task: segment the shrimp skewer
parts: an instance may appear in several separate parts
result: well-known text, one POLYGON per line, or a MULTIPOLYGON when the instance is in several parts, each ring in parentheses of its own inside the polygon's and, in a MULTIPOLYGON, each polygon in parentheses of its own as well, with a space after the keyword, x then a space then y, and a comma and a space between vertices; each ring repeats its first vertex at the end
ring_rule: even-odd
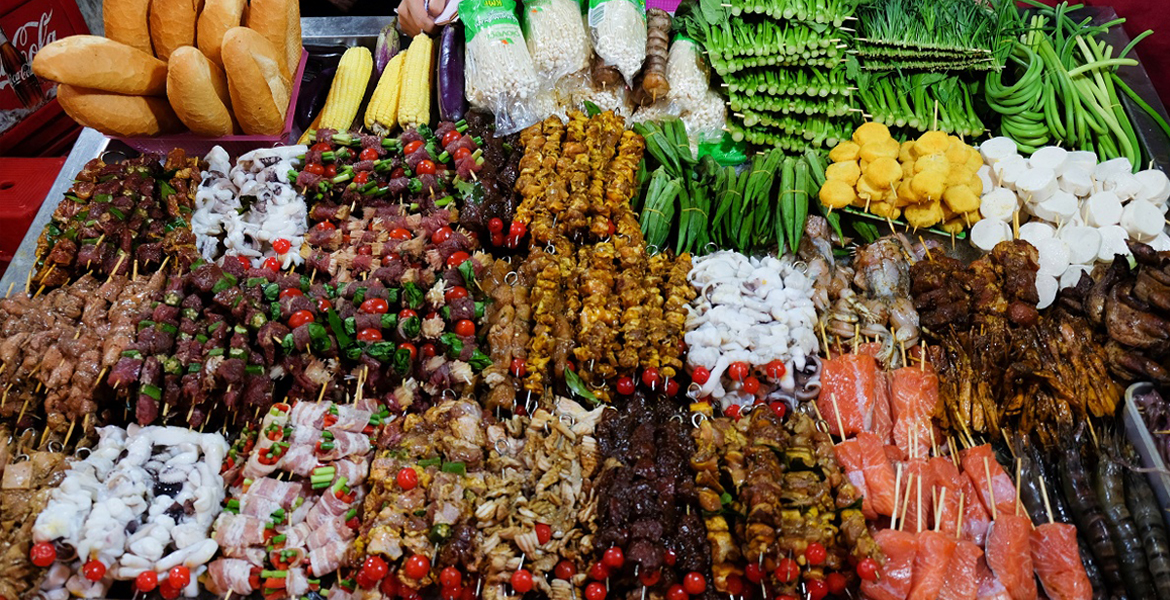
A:
POLYGON ((1170 600, 1170 544, 1159 506, 1152 489, 1144 475, 1127 469, 1124 474, 1125 487, 1127 491, 1126 502, 1133 516, 1138 534, 1144 547, 1147 560, 1159 600, 1170 600))
POLYGON ((1125 584, 1122 579, 1118 556, 1110 530, 1086 472, 1079 453, 1080 443, 1069 443, 1064 445, 1063 454, 1064 477, 1060 477, 1064 494, 1079 531, 1083 532, 1104 575, 1110 590, 1115 598, 1127 598, 1125 584))

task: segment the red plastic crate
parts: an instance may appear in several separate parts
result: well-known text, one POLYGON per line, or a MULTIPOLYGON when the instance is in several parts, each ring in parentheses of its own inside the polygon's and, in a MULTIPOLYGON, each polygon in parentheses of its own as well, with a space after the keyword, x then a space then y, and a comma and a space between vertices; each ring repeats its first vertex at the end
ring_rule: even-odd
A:
POLYGON ((0 232, 0 276, 5 271, 46 197, 66 159, 62 158, 6 158, 0 161, 0 232))

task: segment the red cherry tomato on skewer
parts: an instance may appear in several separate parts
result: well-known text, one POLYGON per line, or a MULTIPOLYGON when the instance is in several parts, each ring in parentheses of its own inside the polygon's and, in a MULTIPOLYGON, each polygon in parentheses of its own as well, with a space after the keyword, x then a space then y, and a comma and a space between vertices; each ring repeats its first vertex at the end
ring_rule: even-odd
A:
POLYGON ((304 171, 315 175, 322 176, 325 172, 325 168, 322 164, 318 163, 309 163, 304 167, 304 171))
POLYGON ((519 569, 511 576, 511 584, 514 590, 520 594, 524 594, 532 590, 533 584, 532 574, 527 569, 519 569))
POLYGON ((661 384, 661 377, 657 368, 649 367, 643 371, 641 378, 642 383, 652 390, 657 390, 659 385, 661 384))
POLYGON ((279 298, 282 299, 289 297, 300 296, 304 295, 300 289, 296 288, 287 288, 279 292, 279 298))
POLYGON ((616 386, 620 395, 629 395, 634 393, 636 385, 633 379, 627 376, 623 376, 618 379, 616 386))
POLYGON ((836 595, 839 595, 846 591, 847 587, 847 579, 843 574, 834 572, 829 574, 826 578, 826 583, 829 593, 836 595))
POLYGON ((423 142, 420 140, 415 140, 410 142, 404 147, 403 151, 405 155, 410 155, 423 146, 423 142))
POLYGON ((180 565, 171 568, 168 572, 168 576, 167 581, 173 586, 180 590, 186 587, 191 582, 190 570, 185 566, 180 565))
POLYGON ((458 251, 451 254, 448 258, 446 262, 447 267, 452 268, 458 267, 471 257, 468 253, 462 251, 458 251))
POLYGON ((498 218, 493 218, 489 220, 487 227, 490 233, 499 233, 503 231, 504 225, 502 220, 498 218))
POLYGON ((667 600, 687 600, 689 596, 682 585, 676 584, 669 588, 666 596, 667 600))
POLYGON ((332 304, 329 299, 322 297, 317 299, 317 305, 319 312, 326 312, 332 308, 332 304))
POLYGON ((405 490, 410 490, 416 487, 419 480, 417 471, 410 467, 405 467, 400 469, 396 476, 396 482, 401 489, 405 490))
POLYGON ((600 582, 592 582, 586 586, 585 595, 586 600, 604 600, 607 594, 607 590, 604 584, 600 582))
POLYGON ((329 221, 323 221, 318 223, 315 227, 319 230, 323 231, 330 230, 335 230, 336 226, 329 221))
POLYGON ((693 571, 688 573, 684 576, 683 583, 684 590, 691 595, 697 595, 706 590, 706 581, 702 574, 693 571))
POLYGON ((765 365, 765 373, 770 380, 777 381, 783 378, 786 373, 786 366, 782 361, 774 360, 765 365))
POLYGON ((369 298, 362 302, 359 308, 360 311, 366 314, 384 314, 388 312, 389 306, 386 300, 381 298, 369 298))
POLYGON ((102 562, 95 560, 90 560, 83 564, 82 572, 85 578, 90 581, 100 581, 104 576, 106 572, 106 567, 102 562))
POLYGON ((460 587, 462 580, 462 575, 457 568, 449 566, 443 569, 440 573, 439 580, 441 586, 447 588, 460 587))
POLYGON ((274 257, 268 257, 263 264, 264 267, 273 271, 280 271, 280 261, 274 257))
POLYGON ((605 550, 601 561, 604 566, 610 569, 620 569, 624 564, 624 554, 620 547, 613 546, 605 550))
POLYGON ((363 161, 368 160, 370 161, 377 160, 379 156, 378 151, 374 148, 364 148, 359 155, 359 159, 363 161))
POLYGON ((867 558, 858 563, 856 570, 860 578, 867 581, 875 581, 878 579, 879 569, 877 562, 872 558, 867 558))
POLYGON ((556 566, 554 570, 556 578, 564 580, 570 580, 576 573, 576 569, 572 562, 566 559, 562 559, 556 566))
POLYGON ((357 332, 357 339, 361 341, 372 342, 381 341, 383 338, 381 331, 373 328, 367 328, 357 332))
POLYGON ((709 380, 710 372, 706 367, 698 366, 693 369, 691 376, 692 376, 692 381, 700 385, 704 384, 709 380))
POLYGON ((337 175, 337 165, 332 163, 324 167, 324 175, 331 178, 337 175))
POLYGON ((475 324, 471 321, 467 319, 463 319, 456 323, 454 330, 457 335, 465 337, 475 336, 475 324))
POLYGON ((135 586, 138 592, 147 593, 155 589, 158 584, 158 579, 157 574, 153 571, 148 570, 140 573, 135 580, 135 586))
POLYGON ((416 169, 417 174, 421 175, 425 174, 434 175, 436 171, 436 166, 434 162, 429 160, 420 161, 416 169))
POLYGON ((273 249, 279 254, 284 254, 288 252, 291 248, 291 243, 289 240, 281 238, 283 239, 278 239, 273 242, 273 249))
POLYGON ((777 579, 783 583, 790 583, 796 580, 800 574, 800 569, 798 564, 791 558, 784 558, 779 562, 779 566, 775 569, 774 574, 777 579))
POLYGON ((414 554, 407 559, 404 565, 403 569, 406 575, 412 579, 419 580, 424 578, 430 572, 430 560, 425 556, 418 554, 414 554))
POLYGON ((464 147, 460 147, 454 152, 453 156, 456 161, 459 161, 472 154, 471 150, 464 147))
POLYGON ((537 535, 538 542, 543 545, 549 542, 552 536, 552 531, 549 525, 542 523, 537 523, 534 528, 537 535))
POLYGON ((35 566, 43 568, 51 565, 56 559, 57 555, 55 547, 50 542, 40 542, 33 545, 30 551, 30 560, 35 566))
POLYGON ((825 548, 821 543, 813 542, 806 547, 805 554, 806 559, 810 565, 819 565, 823 563, 826 558, 827 553, 825 548))
POLYGON ((747 394, 754 395, 760 390, 760 382, 754 377, 748 377, 742 381, 742 391, 747 394))
POLYGON ((749 373, 750 369, 746 362, 733 362, 728 368, 728 374, 731 379, 735 381, 743 382, 749 373))
POLYGON ((305 324, 315 322, 315 317, 309 310, 299 310, 290 315, 288 323, 291 328, 295 329, 305 324))
POLYGON ((454 233, 452 227, 445 226, 436 230, 431 237, 431 241, 435 244, 440 244, 450 238, 454 233))
POLYGON ((823 600, 828 594, 828 586, 824 580, 816 579, 810 579, 805 582, 808 600, 823 600))

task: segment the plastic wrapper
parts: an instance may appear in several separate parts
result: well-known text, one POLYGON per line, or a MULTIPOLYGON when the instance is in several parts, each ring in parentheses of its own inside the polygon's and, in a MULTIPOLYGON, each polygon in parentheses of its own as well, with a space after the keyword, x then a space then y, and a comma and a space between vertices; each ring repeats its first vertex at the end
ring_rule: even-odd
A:
POLYGON ((492 112, 496 119, 496 135, 513 134, 540 121, 540 116, 533 106, 533 101, 539 91, 540 85, 527 45, 523 43, 523 35, 515 13, 515 3, 511 0, 461 0, 459 7, 460 16, 465 26, 465 82, 467 98, 473 106, 492 112))
POLYGON ((684 36, 677 36, 671 45, 666 69, 667 77, 671 85, 670 99, 674 102, 687 106, 693 106, 704 100, 709 92, 709 70, 698 47, 693 40, 684 36))
POLYGON ((570 112, 576 110, 585 111, 587 102, 592 103, 598 110, 614 112, 618 116, 627 119, 631 117, 631 107, 628 101, 628 91, 624 86, 603 88, 593 84, 588 72, 583 71, 564 77, 558 84, 552 94, 552 99, 556 106, 552 113, 565 119, 570 112))
POLYGON ((589 67, 591 48, 579 4, 576 0, 530 0, 524 4, 524 36, 536 71, 546 87, 551 87, 563 77, 589 67))
POLYGON ((641 68, 646 56, 647 29, 644 0, 590 0, 588 16, 594 50, 603 62, 616 68, 625 80, 627 85, 632 85, 635 76, 641 68))

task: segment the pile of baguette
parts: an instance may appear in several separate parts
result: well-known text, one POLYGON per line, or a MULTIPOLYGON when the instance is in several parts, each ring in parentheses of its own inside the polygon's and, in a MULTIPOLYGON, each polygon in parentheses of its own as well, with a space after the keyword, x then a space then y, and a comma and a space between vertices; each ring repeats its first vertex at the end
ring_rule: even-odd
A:
POLYGON ((105 0, 102 10, 106 37, 86 35, 71 36, 47 45, 36 54, 32 66, 36 76, 58 82, 58 100, 67 114, 79 123, 115 137, 144 137, 175 133, 188 130, 202 136, 221 137, 236 134, 277 135, 282 132, 302 51, 299 0, 105 0))

